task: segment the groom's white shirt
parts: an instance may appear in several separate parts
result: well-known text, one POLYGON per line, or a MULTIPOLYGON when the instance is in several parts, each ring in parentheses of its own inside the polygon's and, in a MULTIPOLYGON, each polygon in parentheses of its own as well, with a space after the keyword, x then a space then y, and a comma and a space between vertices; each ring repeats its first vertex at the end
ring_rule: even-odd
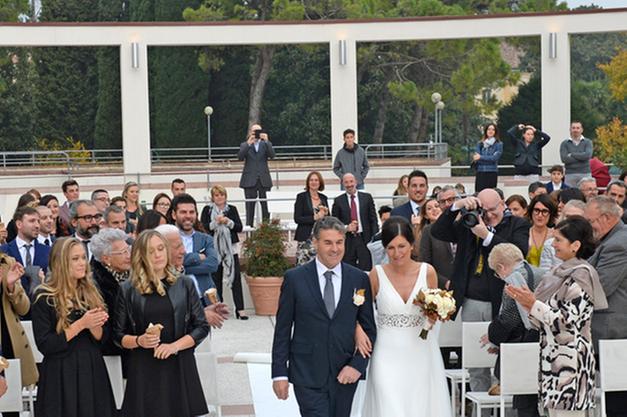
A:
POLYGON ((324 300, 324 290, 326 283, 326 279, 324 273, 328 271, 332 271, 333 273, 332 282, 334 290, 334 295, 335 305, 336 309, 339 302, 341 293, 342 273, 342 268, 340 263, 331 269, 328 268, 320 262, 316 256, 315 260, 319 283, 322 296, 324 300))
MULTIPOLYGON (((322 297, 324 298, 324 288, 326 284, 326 279, 324 273, 330 270, 333 272, 332 282, 334 290, 334 296, 336 309, 339 302, 341 291, 342 273, 342 269, 341 262, 332 269, 329 269, 319 261, 316 256, 315 260, 319 283, 322 297)), ((289 378, 286 376, 280 376, 273 378, 273 381, 286 380, 289 378)))

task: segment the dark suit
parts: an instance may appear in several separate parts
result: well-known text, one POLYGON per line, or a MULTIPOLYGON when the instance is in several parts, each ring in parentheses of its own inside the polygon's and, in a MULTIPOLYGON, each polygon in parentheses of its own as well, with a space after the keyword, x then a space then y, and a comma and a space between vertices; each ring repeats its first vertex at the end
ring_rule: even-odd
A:
POLYGON ((368 361, 355 351, 354 336, 355 327, 358 322, 374 344, 376 337, 376 329, 373 316, 372 297, 368 278, 365 273, 342 262, 341 294, 332 319, 328 315, 322 297, 315 260, 286 272, 281 290, 272 350, 272 378, 287 377, 294 386, 302 417, 349 417, 353 397, 357 383, 342 385, 337 382, 337 377, 342 368, 348 365, 365 375, 368 361), (355 289, 364 289, 366 294, 364 303, 360 306, 354 304, 352 298, 355 289))
POLYGON ((214 247, 213 238, 207 234, 201 232, 195 231, 192 237, 193 241, 193 252, 187 253, 184 258, 184 264, 185 274, 189 275, 193 275, 196 280, 201 299, 206 300, 203 294, 207 289, 216 287, 211 276, 216 271, 219 263, 217 253, 214 247), (207 257, 203 260, 200 259, 200 254, 204 254, 207 257))
MULTIPOLYGON (((313 225, 315 223, 314 218, 314 210, 310 196, 309 191, 305 191, 298 194, 294 206, 294 220, 297 225, 297 228, 295 232, 295 241, 302 242, 308 240, 311 236, 313 225)), ((319 193, 319 197, 323 206, 328 207, 328 199, 326 195, 319 193)))
POLYGON ((414 211, 413 211, 410 200, 408 202, 399 206, 394 208, 391 213, 391 216, 401 216, 405 218, 411 223, 412 215, 415 214, 419 214, 414 211))
MULTIPOLYGON (((544 184, 549 194, 554 191, 554 189, 552 181, 550 181, 544 184)), ((571 188, 571 187, 567 185, 563 180, 562 183, 560 190, 563 190, 571 188)))
POLYGON ((483 279, 487 286, 488 296, 486 300, 479 300, 491 302, 493 319, 498 313, 501 303, 504 285, 504 281, 495 277, 493 270, 488 267, 487 260, 490 252, 494 246, 500 243, 511 243, 517 246, 522 252, 525 257, 528 251, 529 229, 529 223, 524 219, 513 216, 507 212, 500 224, 496 225, 496 231, 488 247, 483 246, 483 241, 477 238, 471 231, 459 222, 455 222, 458 211, 452 212, 450 208, 445 211, 432 226, 431 233, 434 238, 448 242, 457 243, 457 247, 453 273, 451 282, 457 306, 462 306, 466 297, 467 287, 471 279, 477 279, 475 276, 481 253, 484 262, 479 279, 483 279))
MULTIPOLYGON (((620 222, 602 238, 595 252, 588 261, 597 271, 609 305, 606 310, 595 311, 592 318, 592 333, 594 344, 598 346, 598 339, 620 339, 627 338, 627 225, 620 222)), ((606 393, 607 407, 607 413, 609 417, 626 416, 627 391, 606 393)))
MULTIPOLYGON (((31 243, 34 248, 34 256, 32 260, 32 265, 40 267, 44 273, 47 273, 49 255, 50 251, 50 247, 40 244, 35 238, 31 243)), ((6 244, 0 246, 0 251, 14 258, 18 262, 24 266, 26 266, 24 261, 18 248, 16 240, 12 240, 6 244)), ((24 274, 21 278, 21 283, 26 293, 31 297, 35 288, 39 284, 39 280, 24 274)))
POLYGON ((446 282, 451 280, 454 270, 454 263, 455 255, 452 250, 451 243, 440 240, 433 237, 431 231, 432 225, 427 225, 423 228, 420 242, 417 242, 420 248, 417 261, 426 262, 432 265, 437 273, 438 279, 438 286, 444 290, 446 282))
MULTIPOLYGON (((267 160, 275 158, 275 154, 271 141, 260 140, 258 144, 258 150, 255 149, 255 145, 250 145, 246 142, 241 143, 237 158, 241 161, 244 161, 244 166, 239 185, 239 187, 244 189, 245 199, 266 198, 266 192, 272 188, 272 183, 267 160)), ((255 202, 246 202, 246 224, 252 227, 254 220, 255 202)), ((269 219, 269 213, 266 200, 261 202, 263 220, 269 219)))
MULTIPOLYGON (((372 270, 372 262, 371 255, 366 245, 367 245, 378 230, 378 221, 373 199, 370 194, 363 192, 358 192, 356 198, 359 208, 359 222, 362 229, 361 233, 346 232, 346 248, 343 261, 366 271, 372 270)), ((351 212, 348 194, 344 193, 336 197, 332 209, 332 215, 348 226, 351 222, 351 212)))

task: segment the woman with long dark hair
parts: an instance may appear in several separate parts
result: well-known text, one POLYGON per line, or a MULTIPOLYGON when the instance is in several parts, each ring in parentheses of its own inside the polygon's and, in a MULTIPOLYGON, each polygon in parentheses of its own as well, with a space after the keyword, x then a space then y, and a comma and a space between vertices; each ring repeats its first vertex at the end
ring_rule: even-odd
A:
POLYGON ((497 186, 498 174, 498 163, 503 152, 503 145, 498 136, 498 129, 495 123, 490 123, 484 127, 482 138, 476 147, 476 151, 473 155, 473 163, 476 167, 475 188, 475 192, 479 192, 486 188, 494 188, 497 186))

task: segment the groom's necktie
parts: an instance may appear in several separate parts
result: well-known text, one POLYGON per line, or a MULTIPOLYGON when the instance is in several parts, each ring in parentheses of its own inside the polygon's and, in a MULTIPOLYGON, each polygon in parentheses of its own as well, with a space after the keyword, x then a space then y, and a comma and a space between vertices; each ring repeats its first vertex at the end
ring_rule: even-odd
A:
POLYGON ((333 282, 332 284, 333 271, 328 271, 324 273, 326 281, 323 294, 323 298, 324 302, 329 318, 332 318, 335 310, 335 300, 333 282))

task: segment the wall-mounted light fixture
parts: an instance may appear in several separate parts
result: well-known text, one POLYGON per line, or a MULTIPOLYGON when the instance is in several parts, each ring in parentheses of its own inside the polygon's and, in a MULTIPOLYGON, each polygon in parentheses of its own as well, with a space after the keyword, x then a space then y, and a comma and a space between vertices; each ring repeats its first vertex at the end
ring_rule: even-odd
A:
POLYGON ((133 69, 138 69, 139 67, 139 43, 135 42, 134 41, 131 45, 131 60, 132 58, 131 64, 133 69))
POLYGON ((557 34, 556 32, 553 32, 549 33, 549 58, 552 59, 556 59, 557 57, 557 34))
POLYGON ((339 61, 340 65, 346 65, 347 63, 347 47, 346 40, 340 40, 339 43, 339 61))

